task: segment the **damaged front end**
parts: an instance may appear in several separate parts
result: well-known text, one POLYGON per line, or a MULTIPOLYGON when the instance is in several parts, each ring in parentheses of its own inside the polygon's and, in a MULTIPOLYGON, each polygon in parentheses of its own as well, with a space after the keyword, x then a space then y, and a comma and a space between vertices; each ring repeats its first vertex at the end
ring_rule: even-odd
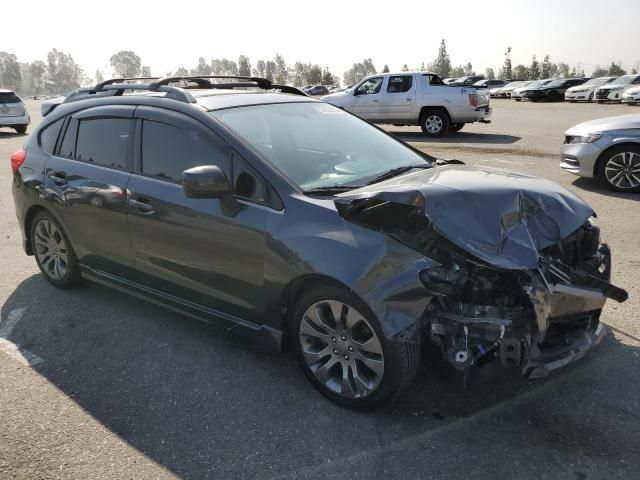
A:
POLYGON ((437 263, 420 272, 420 280, 432 299, 420 317, 421 338, 432 346, 457 370, 464 371, 473 366, 496 360, 509 367, 520 367, 525 378, 543 378, 554 370, 580 358, 603 337, 604 330, 598 319, 607 297, 622 303, 627 299, 627 292, 610 284, 611 252, 606 244, 601 243, 599 229, 590 218, 594 213, 581 199, 551 182, 513 174, 519 179, 530 179, 527 185, 516 188, 505 186, 505 173, 481 170, 483 185, 469 187, 469 174, 475 175, 477 171, 458 169, 454 170, 466 174, 466 192, 449 179, 443 183, 441 174, 435 181, 432 172, 422 172, 399 185, 345 195, 336 201, 337 209, 346 220, 386 234, 437 263))

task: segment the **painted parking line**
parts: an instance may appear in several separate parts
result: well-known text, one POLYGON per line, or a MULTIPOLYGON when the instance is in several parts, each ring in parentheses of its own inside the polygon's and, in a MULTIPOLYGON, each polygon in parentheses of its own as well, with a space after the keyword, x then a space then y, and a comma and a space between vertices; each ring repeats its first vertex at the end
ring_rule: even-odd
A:
POLYGON ((7 338, 21 319, 26 309, 24 308, 19 308, 11 311, 5 320, 3 319, 0 312, 0 351, 6 354, 21 363, 28 366, 32 366, 44 362, 41 358, 7 339, 7 338))

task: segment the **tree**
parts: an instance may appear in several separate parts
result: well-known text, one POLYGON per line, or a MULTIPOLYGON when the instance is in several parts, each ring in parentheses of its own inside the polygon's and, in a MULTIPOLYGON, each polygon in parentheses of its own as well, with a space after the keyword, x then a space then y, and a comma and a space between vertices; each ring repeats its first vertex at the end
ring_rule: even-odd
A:
POLYGON ((494 80, 496 78, 495 75, 493 68, 486 68, 485 71, 485 75, 486 79, 490 80, 494 80))
POLYGON ((608 70, 599 66, 597 64, 591 76, 592 78, 596 78, 606 76, 608 75, 608 70))
POLYGON ((511 50, 510 45, 505 53, 505 59, 502 67, 499 73, 499 79, 512 79, 513 75, 512 68, 512 64, 510 56, 511 50))
POLYGON ((390 72, 389 68, 387 64, 385 64, 382 70, 382 73, 388 73, 390 72))
POLYGON ((537 80, 541 78, 541 72, 539 63, 536 58, 536 55, 533 55, 532 61, 530 66, 529 69, 529 78, 532 80, 537 80))
POLYGON ((346 72, 345 72, 343 77, 345 85, 352 85, 358 82, 365 77, 374 74, 378 72, 372 62, 371 58, 362 60, 364 62, 358 62, 353 64, 351 68, 346 72))
POLYGON ((556 77, 561 78, 565 78, 569 77, 570 73, 570 69, 569 65, 563 62, 558 62, 557 65, 556 77))
MULTIPOLYGON (((277 63, 274 61, 270 60, 266 62, 265 67, 265 76, 269 81, 273 81, 275 76, 277 75, 277 63)), ((279 82, 275 81, 277 82, 275 83, 281 83, 279 82)))
POLYGON ((434 73, 443 78, 451 76, 451 61, 448 53, 446 47, 446 43, 444 39, 442 39, 439 49, 438 55, 436 59, 432 65, 432 69, 434 73))
POLYGON ((189 76, 189 71, 184 67, 180 67, 174 72, 172 76, 178 76, 180 77, 185 76, 189 76))
POLYGON ((114 54, 110 57, 110 63, 114 70, 115 76, 122 77, 136 77, 140 75, 141 65, 141 59, 132 51, 121 51, 114 54))
POLYGON ((45 84, 46 66, 43 61, 38 60, 31 63, 28 68, 28 72, 31 86, 33 93, 43 93, 45 90, 45 84))
POLYGON ((550 70, 551 65, 549 57, 549 55, 546 55, 543 60, 540 71, 540 78, 543 79, 547 79, 551 77, 552 76, 550 70))
POLYGON ((144 77, 150 77, 152 76, 151 71, 149 66, 142 66, 141 69, 141 76, 144 77))
POLYGON ((404 64, 401 70, 404 72, 407 72, 409 69, 407 65, 408 64, 404 64))
POLYGON ((46 67, 46 90, 51 93, 58 93, 67 92, 80 86, 84 79, 84 74, 80 66, 75 63, 71 55, 60 51, 55 48, 48 52, 46 67))
POLYGON ((234 61, 225 58, 221 59, 213 59, 211 62, 211 75, 238 75, 238 67, 235 61, 234 61))
POLYGON ((254 69, 254 75, 260 77, 265 77, 266 73, 266 64, 264 60, 258 60, 254 69))
POLYGON ((305 72, 306 74, 305 83, 311 85, 322 84, 322 70, 320 66, 316 64, 312 65, 309 65, 305 72))
POLYGON ((19 63, 18 63, 16 54, 11 54, 7 52, 0 52, 0 86, 15 90, 21 90, 22 77, 19 63))
POLYGON ((289 72, 284 59, 280 54, 276 53, 273 61, 275 65, 274 81, 278 84, 282 84, 283 85, 288 83, 289 77, 289 72))
POLYGON ((474 71, 471 63, 469 61, 463 68, 465 77, 466 76, 470 76, 475 75, 475 71, 474 71))
POLYGON ((610 66, 608 72, 610 76, 619 76, 626 75, 626 71, 621 68, 620 64, 616 64, 616 63, 612 61, 610 66))
POLYGON ((250 76, 251 74, 251 67, 249 58, 243 55, 240 55, 238 61, 238 74, 241 76, 250 76))
POLYGON ((449 74, 450 74, 452 78, 457 78, 465 76, 465 71, 463 66, 458 66, 451 69, 449 74))
POLYGON ((529 79, 529 73, 528 68, 521 64, 518 64, 517 66, 513 68, 512 74, 514 80, 525 80, 529 79))
POLYGON ((329 70, 327 66, 323 71, 322 74, 322 79, 321 83, 324 85, 333 85, 335 82, 335 77, 329 70))
POLYGON ((193 69, 192 69, 190 73, 195 76, 200 75, 211 75, 211 67, 206 61, 203 57, 199 57, 197 66, 193 69))
POLYGON ((95 78, 96 84, 104 81, 104 77, 101 71, 99 70, 98 69, 95 73, 95 78))

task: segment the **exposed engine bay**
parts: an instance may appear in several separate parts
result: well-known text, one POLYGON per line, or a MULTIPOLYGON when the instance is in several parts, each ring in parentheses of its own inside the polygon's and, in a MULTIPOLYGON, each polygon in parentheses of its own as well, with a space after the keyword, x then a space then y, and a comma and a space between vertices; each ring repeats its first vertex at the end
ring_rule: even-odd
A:
POLYGON ((482 245, 474 237, 474 232, 460 229, 446 236, 431 217, 442 215, 442 211, 430 215, 425 205, 430 199, 420 190, 377 192, 344 202, 335 202, 343 218, 367 228, 382 232, 436 262, 435 266, 420 271, 420 280, 432 298, 421 318, 421 341, 435 348, 457 371, 464 371, 473 366, 496 360, 509 367, 520 367, 525 378, 540 378, 584 355, 591 346, 601 340, 605 330, 598 319, 607 297, 621 303, 627 299, 627 292, 611 284, 611 253, 608 246, 600 241, 600 231, 588 210, 576 202, 583 218, 574 230, 565 235, 562 230, 567 228, 569 215, 563 217, 544 209, 551 204, 547 198, 539 199, 518 191, 514 196, 515 207, 507 204, 497 220, 500 228, 496 233, 485 230, 482 245), (504 253, 506 249, 522 254, 508 258, 504 253))

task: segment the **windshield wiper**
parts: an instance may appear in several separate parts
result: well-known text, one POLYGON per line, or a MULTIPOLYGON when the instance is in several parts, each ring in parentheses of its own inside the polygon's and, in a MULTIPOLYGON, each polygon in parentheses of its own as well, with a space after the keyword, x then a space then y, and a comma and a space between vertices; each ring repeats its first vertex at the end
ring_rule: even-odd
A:
POLYGON ((332 195, 346 192, 355 189, 364 187, 362 185, 335 185, 329 186, 320 187, 309 189, 304 191, 304 194, 315 195, 332 195))
POLYGON ((375 177, 366 184, 371 185, 407 172, 413 169, 433 168, 431 164, 426 164, 424 165, 408 165, 391 169, 375 177))

